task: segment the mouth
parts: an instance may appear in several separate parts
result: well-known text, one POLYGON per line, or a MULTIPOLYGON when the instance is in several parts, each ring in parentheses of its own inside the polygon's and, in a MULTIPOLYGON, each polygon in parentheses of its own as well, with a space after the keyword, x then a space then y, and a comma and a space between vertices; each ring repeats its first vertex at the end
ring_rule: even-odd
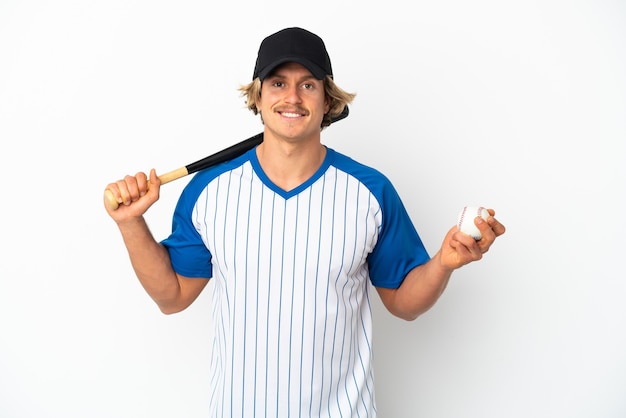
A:
POLYGON ((299 109, 281 109, 277 110, 278 115, 279 114, 283 117, 290 119, 295 119, 303 117, 304 117, 308 114, 304 111, 299 109))

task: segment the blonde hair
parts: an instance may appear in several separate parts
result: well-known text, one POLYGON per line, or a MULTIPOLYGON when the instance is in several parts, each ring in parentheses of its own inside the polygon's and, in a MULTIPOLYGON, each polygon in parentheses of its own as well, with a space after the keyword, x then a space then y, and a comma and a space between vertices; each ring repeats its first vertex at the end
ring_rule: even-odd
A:
MULTIPOLYGON (((325 98, 330 102, 329 111, 325 114, 321 124, 321 129, 323 129, 331 124, 333 119, 341 114, 344 108, 353 101, 356 95, 355 93, 349 93, 337 86, 332 77, 326 75, 324 81, 325 98)), ((260 101, 261 93, 261 80, 257 77, 250 83, 239 88, 242 97, 246 97, 246 107, 256 115, 260 113, 256 105, 260 101)))

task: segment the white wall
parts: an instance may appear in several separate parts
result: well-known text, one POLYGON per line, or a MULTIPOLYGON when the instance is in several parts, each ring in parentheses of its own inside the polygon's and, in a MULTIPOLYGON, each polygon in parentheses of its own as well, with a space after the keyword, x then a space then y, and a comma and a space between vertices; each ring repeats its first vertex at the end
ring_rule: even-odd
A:
MULTIPOLYGON (((116 228, 103 209, 101 199, 105 184, 125 174, 154 167, 164 173, 261 131, 259 120, 244 109, 236 88, 250 79, 258 45, 263 36, 287 26, 300 25, 320 34, 327 43, 339 85, 358 94, 349 118, 324 132, 325 143, 385 172, 396 184, 430 251, 434 252, 464 204, 484 204, 495 208, 508 229, 482 261, 459 270, 437 306, 413 323, 392 318, 376 299, 375 341, 379 411, 382 418, 626 417, 626 283, 622 267, 626 248, 624 212, 626 169, 626 7, 623 2, 604 0, 506 2, 482 0, 350 2, 278 2, 3 0, 0 4, 0 167, 2 178, 0 277, 0 417, 203 417, 207 403, 208 301, 205 294, 186 312, 168 317, 161 315, 135 279, 116 228)), ((162 198, 147 217, 158 239, 168 233, 172 208, 185 179, 163 187, 162 198)))

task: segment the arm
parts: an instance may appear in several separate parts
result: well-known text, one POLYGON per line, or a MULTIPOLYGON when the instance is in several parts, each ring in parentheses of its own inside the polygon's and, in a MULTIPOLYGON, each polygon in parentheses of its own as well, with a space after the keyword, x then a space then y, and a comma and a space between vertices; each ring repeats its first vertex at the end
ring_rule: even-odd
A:
POLYGON ((458 231, 457 226, 453 227, 448 231, 440 249, 430 261, 411 270, 406 276, 398 289, 376 288, 386 308, 394 315, 407 320, 414 320, 433 306, 445 290, 453 271, 471 262, 479 260, 489 249, 497 237, 505 233, 505 227, 494 218, 495 212, 489 208, 490 215, 487 222, 478 217, 474 220, 482 235, 482 239, 478 242, 468 235, 458 231))
POLYGON ((116 223, 120 231, 134 270, 140 282, 151 298, 155 301, 162 312, 168 314, 178 312, 185 309, 195 300, 207 283, 207 279, 186 278, 175 273, 171 265, 169 255, 165 247, 154 239, 145 221, 143 215, 147 210, 159 197, 160 182, 154 170, 151 170, 149 184, 145 173, 138 173, 135 177, 127 176, 122 180, 106 186, 118 200, 121 206, 114 210, 105 205, 107 211, 116 223))

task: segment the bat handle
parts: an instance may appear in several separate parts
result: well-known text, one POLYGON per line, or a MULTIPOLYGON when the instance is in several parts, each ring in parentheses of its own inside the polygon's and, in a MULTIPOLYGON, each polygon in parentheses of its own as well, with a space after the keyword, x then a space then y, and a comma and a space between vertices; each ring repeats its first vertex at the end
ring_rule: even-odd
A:
POLYGON ((117 209, 119 207, 119 203, 118 202, 111 191, 107 188, 104 192, 104 202, 107 207, 108 208, 112 211, 117 209))
MULTIPOLYGON (((189 173, 186 166, 181 168, 171 171, 160 176, 161 185, 168 183, 172 181, 188 175, 189 173)), ((113 194, 109 189, 106 189, 104 193, 104 202, 107 207, 111 210, 115 210, 119 207, 119 203, 113 194)))

